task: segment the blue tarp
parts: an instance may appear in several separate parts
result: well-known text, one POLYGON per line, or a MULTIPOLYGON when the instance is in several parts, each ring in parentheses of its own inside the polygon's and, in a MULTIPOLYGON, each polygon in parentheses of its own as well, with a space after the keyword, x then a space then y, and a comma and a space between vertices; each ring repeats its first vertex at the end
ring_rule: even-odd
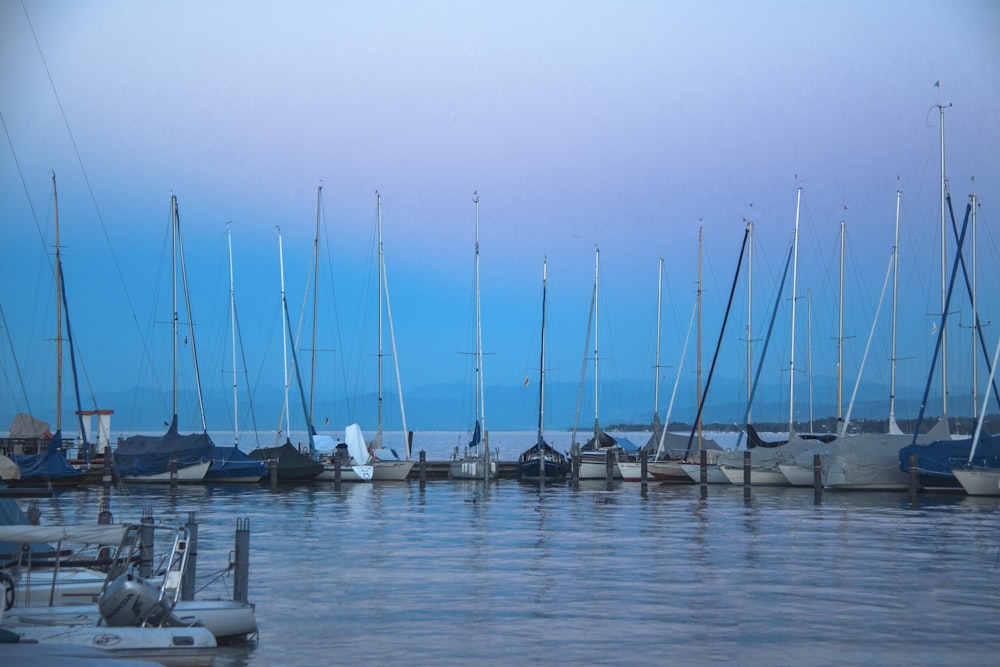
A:
POLYGON ((175 415, 167 432, 162 436, 132 436, 119 445, 114 453, 115 466, 119 475, 140 476, 169 473, 171 455, 176 454, 178 469, 211 460, 214 445, 207 433, 198 433, 187 435, 180 435, 177 431, 177 420, 175 415))
MULTIPOLYGON (((969 465, 969 456, 972 446, 972 437, 958 440, 940 440, 925 444, 911 444, 899 450, 900 469, 904 472, 908 472, 910 455, 915 453, 917 468, 921 474, 939 477, 954 478, 952 471, 954 467, 969 465)), ((976 452, 971 465, 975 467, 1000 468, 1000 435, 981 434, 976 448, 976 452)))
POLYGON ((14 455, 13 459, 18 465, 20 469, 20 483, 39 481, 48 481, 54 483, 62 481, 82 481, 86 470, 70 465, 62 451, 62 440, 61 431, 57 431, 41 453, 33 455, 14 455))

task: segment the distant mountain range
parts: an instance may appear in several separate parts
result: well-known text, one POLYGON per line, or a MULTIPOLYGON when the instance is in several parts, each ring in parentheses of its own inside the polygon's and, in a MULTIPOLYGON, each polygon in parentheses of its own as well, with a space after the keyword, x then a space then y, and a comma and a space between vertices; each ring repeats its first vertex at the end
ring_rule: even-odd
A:
MULTIPOLYGON (((474 418, 470 390, 459 382, 416 387, 406 393, 405 402, 408 429, 418 431, 469 429, 474 418)), ((171 415, 169 405, 163 408, 163 392, 138 388, 131 391, 106 394, 98 407, 116 410, 111 424, 113 434, 154 433, 164 428, 171 415)), ((533 383, 527 386, 513 385, 486 387, 486 423, 490 430, 534 430, 538 421, 537 386, 533 383)), ((652 421, 653 399, 649 382, 632 381, 603 382, 600 398, 600 423, 606 427, 613 424, 646 425, 652 421)), ((375 429, 375 394, 331 400, 317 405, 317 428, 340 429, 355 420, 366 430, 375 429), (352 416, 351 406, 363 406, 364 412, 356 409, 352 416)), ((702 417, 703 424, 733 425, 742 423, 745 410, 745 387, 720 379, 712 385, 702 417)), ((572 430, 577 412, 578 384, 566 382, 546 384, 546 430, 572 430)), ((255 395, 269 397, 255 401, 251 423, 249 406, 241 404, 241 430, 276 431, 281 421, 283 391, 274 387, 261 387, 255 395)), ((788 423, 787 388, 761 385, 754 404, 753 417, 754 423, 788 423)), ((876 385, 862 386, 851 414, 852 421, 886 419, 888 411, 888 389, 876 385)), ((209 431, 223 431, 232 427, 232 407, 227 397, 209 396, 204 400, 209 431)), ((922 388, 899 388, 896 409, 897 421, 912 420, 917 416, 922 388)), ((201 430, 193 391, 180 392, 181 414, 181 431, 201 430)), ((692 397, 678 398, 673 408, 670 422, 688 425, 695 420, 697 408, 692 397)), ((811 412, 816 421, 836 414, 835 392, 824 390, 824 394, 814 390, 814 397, 829 394, 831 399, 815 400, 811 412)), ((577 428, 585 431, 593 427, 593 390, 583 391, 577 428)), ((398 404, 395 394, 386 394, 383 407, 385 429, 401 429, 398 404)), ((952 415, 971 415, 972 396, 949 396, 952 415)), ((810 415, 807 394, 796 394, 796 420, 807 425, 810 415)), ((291 408, 292 430, 301 430, 304 419, 300 400, 294 399, 291 408)), ((7 429, 17 410, 5 405, 0 411, 0 428, 7 429)), ((661 386, 659 412, 661 420, 666 418, 669 391, 661 386)), ((929 398, 927 417, 939 415, 940 398, 929 398)), ((76 421, 68 407, 63 419, 65 429, 76 431, 76 421)), ((53 416, 34 415, 54 424, 53 416)), ((817 381, 816 386, 834 386, 817 381)))

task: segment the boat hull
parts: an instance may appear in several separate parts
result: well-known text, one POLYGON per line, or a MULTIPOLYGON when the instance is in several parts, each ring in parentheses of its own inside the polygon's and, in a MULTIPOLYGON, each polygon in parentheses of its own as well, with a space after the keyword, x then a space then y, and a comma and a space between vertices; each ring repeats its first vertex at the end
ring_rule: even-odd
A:
MULTIPOLYGON (((757 469, 751 468, 750 473, 750 484, 762 486, 789 486, 789 482, 778 468, 772 469, 757 469)), ((720 469, 731 483, 737 485, 743 485, 744 481, 744 472, 742 468, 738 468, 720 465, 720 469)))
POLYGON ((979 496, 1000 496, 1000 468, 955 468, 953 473, 967 494, 979 496))
MULTIPOLYGON (((681 466, 679 461, 665 460, 667 461, 653 461, 648 463, 647 468, 647 472, 654 480, 664 482, 689 484, 694 482, 681 466)), ((623 478, 626 473, 623 469, 623 478)))
POLYGON ((117 628, 86 626, 35 625, 21 622, 13 623, 6 618, 2 627, 17 635, 20 642, 35 642, 43 644, 60 644, 104 649, 121 658, 150 660, 169 666, 209 667, 217 654, 217 643, 214 636, 206 628, 190 627, 173 628, 127 627, 117 628))
MULTIPOLYGON (((203 481, 212 461, 205 461, 178 469, 176 479, 177 483, 195 483, 203 481)), ((171 483, 173 480, 170 472, 148 475, 124 475, 120 478, 127 483, 145 483, 156 484, 171 483)))
MULTIPOLYGON (((706 468, 707 477, 706 482, 710 484, 719 484, 728 485, 732 483, 718 465, 708 465, 706 468)), ((701 482, 701 468, 700 464, 690 463, 683 463, 679 465, 692 481, 701 482)))

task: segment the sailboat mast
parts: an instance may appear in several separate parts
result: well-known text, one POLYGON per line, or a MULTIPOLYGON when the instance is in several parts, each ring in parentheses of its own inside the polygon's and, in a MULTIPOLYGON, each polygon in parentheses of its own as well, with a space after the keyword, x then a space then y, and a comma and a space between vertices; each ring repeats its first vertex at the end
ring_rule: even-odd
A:
POLYGON ((322 186, 317 187, 316 229, 314 239, 314 265, 313 269, 314 275, 313 304, 311 361, 310 384, 309 424, 314 426, 315 382, 315 372, 317 345, 316 338, 318 299, 318 273, 321 206, 321 198, 322 186))
POLYGON ((746 356, 747 378, 747 403, 748 407, 747 418, 747 424, 752 419, 749 407, 751 402, 752 380, 752 303, 753 265, 752 261, 753 255, 753 228, 754 224, 752 220, 747 223, 746 229, 748 244, 747 304, 747 312, 746 331, 747 341, 746 356))
MULTIPOLYGON (((972 253, 972 296, 971 300, 973 318, 972 325, 972 350, 974 350, 978 335, 979 324, 977 304, 977 272, 976 268, 977 260, 977 223, 976 219, 977 197, 974 193, 970 196, 972 211, 972 239, 971 243, 972 253)), ((978 366, 975 352, 973 352, 972 359, 972 418, 976 420, 978 405, 977 395, 978 375, 978 366)))
POLYGON ((476 421, 480 422, 482 438, 481 456, 484 462, 484 476, 487 480, 489 476, 489 451, 485 418, 483 369, 480 290, 479 241, 479 199, 478 192, 474 190, 474 199, 476 220, 475 239, 475 326, 476 348, 475 356, 476 372, 476 421))
POLYGON ((545 355, 546 298, 547 280, 547 256, 543 261, 543 287, 542 310, 540 366, 539 410, 537 446, 539 463, 539 483, 543 485, 545 480, 545 458, 543 433, 544 423, 544 389, 545 355))
POLYGON ((380 204, 380 194, 376 190, 376 201, 377 207, 376 214, 378 265, 378 338, 377 361, 377 425, 376 442, 381 442, 382 436, 383 390, 382 371, 383 352, 382 347, 382 333, 383 326, 382 322, 383 298, 383 275, 384 267, 380 204))
POLYGON ((598 418, 599 412, 598 408, 599 388, 599 364, 598 341, 599 317, 599 247, 595 244, 595 272, 594 295, 593 299, 594 303, 594 398, 595 416, 594 427, 595 447, 600 447, 599 426, 598 418))
POLYGON ((61 430, 62 404, 62 363, 63 349, 62 326, 62 274, 59 232, 58 201, 55 175, 53 171, 52 177, 55 229, 55 273, 56 293, 57 327, 56 345, 57 349, 57 379, 56 402, 56 428, 57 432, 61 430))
POLYGON ((537 434, 538 433, 537 443, 539 446, 539 454, 541 458, 541 447, 543 440, 544 416, 544 384, 545 362, 545 344, 546 304, 547 276, 547 256, 543 261, 543 287, 542 310, 541 335, 540 369, 539 374, 539 413, 537 434))
POLYGON ((840 265, 839 288, 839 312, 838 345, 837 380, 837 419, 838 425, 842 420, 843 356, 843 343, 844 291, 844 270, 845 248, 845 235, 846 221, 842 220, 840 226, 840 265))
POLYGON ((657 317, 656 332, 654 393, 654 422, 658 415, 660 376, 660 356, 661 334, 662 291, 663 277, 663 258, 659 257, 657 301, 657 317))
MULTIPOLYGON (((696 296, 697 308, 697 332, 696 336, 697 366, 696 399, 699 406, 702 404, 702 371, 701 367, 702 355, 702 266, 703 240, 703 227, 699 224, 699 234, 697 276, 697 292, 696 296)), ((700 414, 699 413, 696 425, 698 440, 698 444, 697 451, 700 452, 702 445, 702 432, 700 414)))
POLYGON ((178 414, 177 400, 178 374, 178 321, 177 298, 177 278, 176 273, 177 253, 178 216, 176 195, 171 195, 171 209, 172 249, 171 272, 172 296, 172 337, 173 341, 172 354, 172 415, 175 422, 178 414))
POLYGON ((232 370, 233 410, 233 429, 234 445, 238 446, 239 433, 238 420, 238 393, 236 347, 236 319, 234 282, 232 249, 231 232, 231 223, 227 223, 227 233, 229 264, 231 321, 232 358, 233 372, 232 370))
POLYGON ((287 329, 288 329, 284 274, 283 261, 283 251, 282 236, 280 226, 278 229, 280 282, 282 316, 283 362, 284 396, 285 427, 286 439, 290 439, 290 416, 289 393, 288 360, 287 362, 287 329))
MULTIPOLYGON (((942 313, 946 308, 947 262, 946 245, 946 190, 947 186, 945 164, 945 139, 944 110, 948 105, 938 105, 940 122, 940 170, 941 174, 940 185, 941 217, 940 229, 941 233, 941 293, 942 313)), ((942 331, 941 338, 942 360, 942 418, 947 423, 948 374, 947 351, 947 338, 946 331, 942 331)))
POLYGON ((895 229, 893 252, 893 304, 892 313, 891 336, 890 402, 889 409, 888 432, 892 434, 901 432, 896 422, 894 413, 896 392, 896 337, 898 293, 899 222, 901 191, 897 190, 895 229))
POLYGON ((793 431, 794 421, 794 393, 795 381, 794 377, 795 369, 795 337, 797 286, 798 241, 801 194, 801 185, 798 190, 794 232, 793 233, 793 272, 791 318, 791 331, 789 399, 789 431, 793 431))

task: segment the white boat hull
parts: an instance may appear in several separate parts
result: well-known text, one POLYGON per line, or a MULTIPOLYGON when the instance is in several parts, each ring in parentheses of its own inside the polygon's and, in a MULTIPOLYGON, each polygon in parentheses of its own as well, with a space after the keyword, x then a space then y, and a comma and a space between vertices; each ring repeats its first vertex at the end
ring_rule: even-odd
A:
MULTIPOLYGON (((593 479, 605 480, 607 477, 607 464, 603 452, 596 456, 584 454, 580 458, 578 480, 593 479)), ((612 475, 613 479, 621 479, 621 475, 616 462, 612 469, 612 475)))
POLYGON ((134 627, 112 628, 80 625, 76 626, 39 625, 16 622, 16 619, 5 619, 2 627, 19 636, 20 642, 37 642, 43 644, 67 644, 83 647, 99 648, 111 652, 115 657, 150 660, 169 666, 208 667, 212 663, 217 652, 217 643, 214 636, 206 628, 192 627, 168 628, 134 627))
POLYGON ((403 481, 407 479, 414 464, 413 460, 376 460, 373 464, 373 481, 403 481))
MULTIPOLYGON (((206 474, 211 464, 211 460, 177 469, 177 483, 193 483, 203 481, 206 474)), ((171 483, 172 481, 170 472, 151 475, 126 475, 122 476, 122 480, 128 483, 171 483)))
MULTIPOLYGON (((179 600, 173 610, 173 616, 186 624, 198 624, 210 633, 217 640, 243 638, 256 634, 258 630, 254 605, 226 599, 179 600)), ((96 626, 101 617, 96 604, 78 604, 74 605, 33 607, 16 607, 6 613, 6 619, 18 625, 33 626, 50 626, 81 627, 96 626)), ((124 629, 117 626, 114 630, 124 629)))
POLYGON ((805 467, 793 464, 779 464, 779 470, 789 484, 793 486, 814 486, 815 481, 814 476, 814 471, 812 467, 805 467))
MULTIPOLYGON (((728 485, 732 483, 718 465, 708 465, 706 468, 707 477, 706 482, 710 484, 721 484, 728 485)), ((694 463, 683 463, 679 465, 683 471, 693 480, 700 483, 701 479, 701 468, 700 464, 694 463)))
POLYGON ((956 468, 951 470, 968 495, 985 496, 1000 496, 1000 469, 977 468, 967 469, 956 468))
POLYGON ((665 460, 667 461, 653 461, 648 463, 647 470, 650 477, 657 481, 688 483, 692 482, 690 478, 681 466, 681 461, 665 460))
MULTIPOLYGON (((769 469, 758 469, 750 468, 750 484, 764 486, 787 486, 790 484, 779 468, 769 469)), ((737 468, 721 465, 720 469, 731 483, 737 485, 743 485, 744 481, 744 472, 742 468, 737 468)))

